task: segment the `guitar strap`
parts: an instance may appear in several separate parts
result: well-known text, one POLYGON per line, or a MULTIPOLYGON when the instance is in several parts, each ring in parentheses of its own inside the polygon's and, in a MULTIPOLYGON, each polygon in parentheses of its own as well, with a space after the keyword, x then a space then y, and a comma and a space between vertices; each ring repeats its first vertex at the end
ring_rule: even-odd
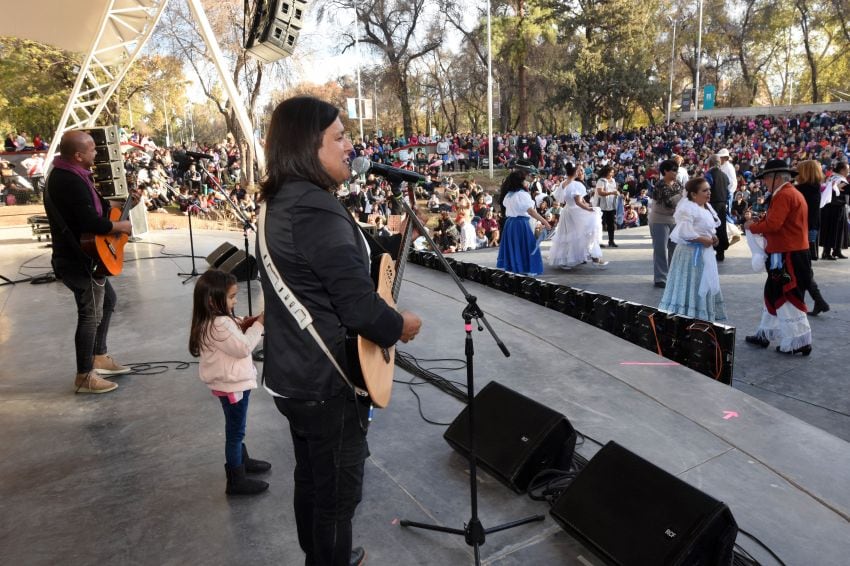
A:
POLYGON ((359 396, 368 396, 368 392, 354 385, 329 350, 326 344, 313 325, 313 319, 309 312, 288 287, 276 267, 268 251, 265 236, 265 225, 266 211, 268 207, 267 203, 261 206, 258 222, 258 238, 259 254, 269 280, 281 302, 295 320, 301 330, 307 330, 317 344, 333 365, 346 384, 359 396))

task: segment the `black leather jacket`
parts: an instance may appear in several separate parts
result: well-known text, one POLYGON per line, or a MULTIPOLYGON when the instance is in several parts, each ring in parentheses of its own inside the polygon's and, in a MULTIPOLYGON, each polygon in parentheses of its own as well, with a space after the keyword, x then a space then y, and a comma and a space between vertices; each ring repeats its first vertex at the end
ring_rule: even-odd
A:
MULTIPOLYGON (((394 345, 402 334, 402 316, 377 295, 370 274, 370 260, 364 238, 351 216, 330 192, 306 181, 286 182, 266 204, 266 241, 270 255, 286 284, 311 314, 315 327, 343 369, 347 370, 345 336, 347 331, 357 333, 384 347, 394 345)), ((272 287, 260 261, 265 302, 264 382, 272 390, 286 397, 309 400, 324 400, 337 396, 346 385, 334 367, 307 331, 300 329, 272 287)))

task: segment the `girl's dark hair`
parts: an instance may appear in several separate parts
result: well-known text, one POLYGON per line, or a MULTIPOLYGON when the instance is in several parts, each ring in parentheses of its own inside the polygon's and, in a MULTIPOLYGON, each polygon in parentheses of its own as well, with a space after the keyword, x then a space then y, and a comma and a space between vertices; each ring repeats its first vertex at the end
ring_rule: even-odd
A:
POLYGON ((599 177, 602 178, 606 177, 612 170, 613 172, 613 167, 605 165, 599 172, 599 177))
POLYGON ((692 196, 699 191, 703 184, 708 184, 708 182, 705 178, 701 177, 694 177, 687 182, 685 186, 686 195, 689 200, 693 200, 692 196))
POLYGON ((208 343, 213 322, 217 316, 233 316, 227 309, 227 290, 238 283, 234 274, 215 269, 209 269, 199 277, 194 288, 193 301, 193 308, 189 342, 189 351, 192 356, 198 357, 203 346, 208 343))
POLYGON ((267 166, 267 176, 260 186, 261 197, 264 201, 274 196, 284 182, 299 179, 303 179, 329 190, 337 185, 324 169, 318 157, 318 152, 322 145, 324 132, 338 117, 339 109, 329 103, 313 97, 300 96, 286 99, 276 107, 271 117, 265 143, 267 166))
POLYGON ((575 175, 578 169, 578 165, 571 162, 567 162, 565 166, 565 172, 568 177, 571 177, 575 175))
POLYGON ((524 182, 528 176, 528 172, 520 169, 515 169, 506 177, 501 186, 498 202, 500 207, 504 210, 503 202, 508 193, 514 191, 524 189, 524 182))

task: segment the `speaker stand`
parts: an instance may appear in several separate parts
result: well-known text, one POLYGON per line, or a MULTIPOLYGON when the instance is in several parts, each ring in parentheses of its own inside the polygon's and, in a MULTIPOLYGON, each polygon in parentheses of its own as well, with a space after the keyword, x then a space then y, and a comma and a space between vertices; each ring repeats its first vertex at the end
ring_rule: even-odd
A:
POLYGON ((475 436, 475 419, 474 368, 473 364, 474 352, 472 333, 472 319, 476 320, 478 330, 483 331, 482 322, 490 333, 505 356, 509 357, 510 353, 489 324, 477 303, 477 298, 468 292, 408 203, 402 196, 399 188, 400 180, 390 178, 393 188, 393 197, 401 203, 407 215, 419 232, 427 241, 466 299, 467 305, 462 312, 466 336, 465 343, 465 354, 466 360, 469 445, 468 463, 469 467, 471 517, 462 529, 411 521, 404 519, 400 521, 401 527, 409 527, 463 536, 466 543, 473 548, 475 564, 480 566, 480 546, 484 544, 486 535, 546 519, 544 515, 539 514, 489 528, 484 528, 478 515, 477 472, 475 436))
POLYGON ((182 281, 184 285, 199 274, 196 269, 195 260, 193 235, 192 220, 192 207, 196 205, 191 202, 187 208, 189 223, 190 248, 192 267, 191 273, 178 273, 178 276, 186 278, 182 281))

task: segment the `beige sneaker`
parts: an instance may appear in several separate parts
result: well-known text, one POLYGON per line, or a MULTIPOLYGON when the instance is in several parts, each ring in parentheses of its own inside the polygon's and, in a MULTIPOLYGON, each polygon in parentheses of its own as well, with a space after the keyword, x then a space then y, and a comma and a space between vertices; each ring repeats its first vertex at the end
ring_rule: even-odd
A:
POLYGON ((117 388, 117 384, 102 378, 98 375, 97 371, 93 370, 87 373, 80 373, 76 374, 75 383, 76 388, 75 393, 92 393, 96 394, 110 392, 117 388))
POLYGON ((118 364, 108 353, 103 355, 95 355, 93 365, 95 370, 102 375, 117 375, 126 374, 131 372, 131 368, 118 364))

